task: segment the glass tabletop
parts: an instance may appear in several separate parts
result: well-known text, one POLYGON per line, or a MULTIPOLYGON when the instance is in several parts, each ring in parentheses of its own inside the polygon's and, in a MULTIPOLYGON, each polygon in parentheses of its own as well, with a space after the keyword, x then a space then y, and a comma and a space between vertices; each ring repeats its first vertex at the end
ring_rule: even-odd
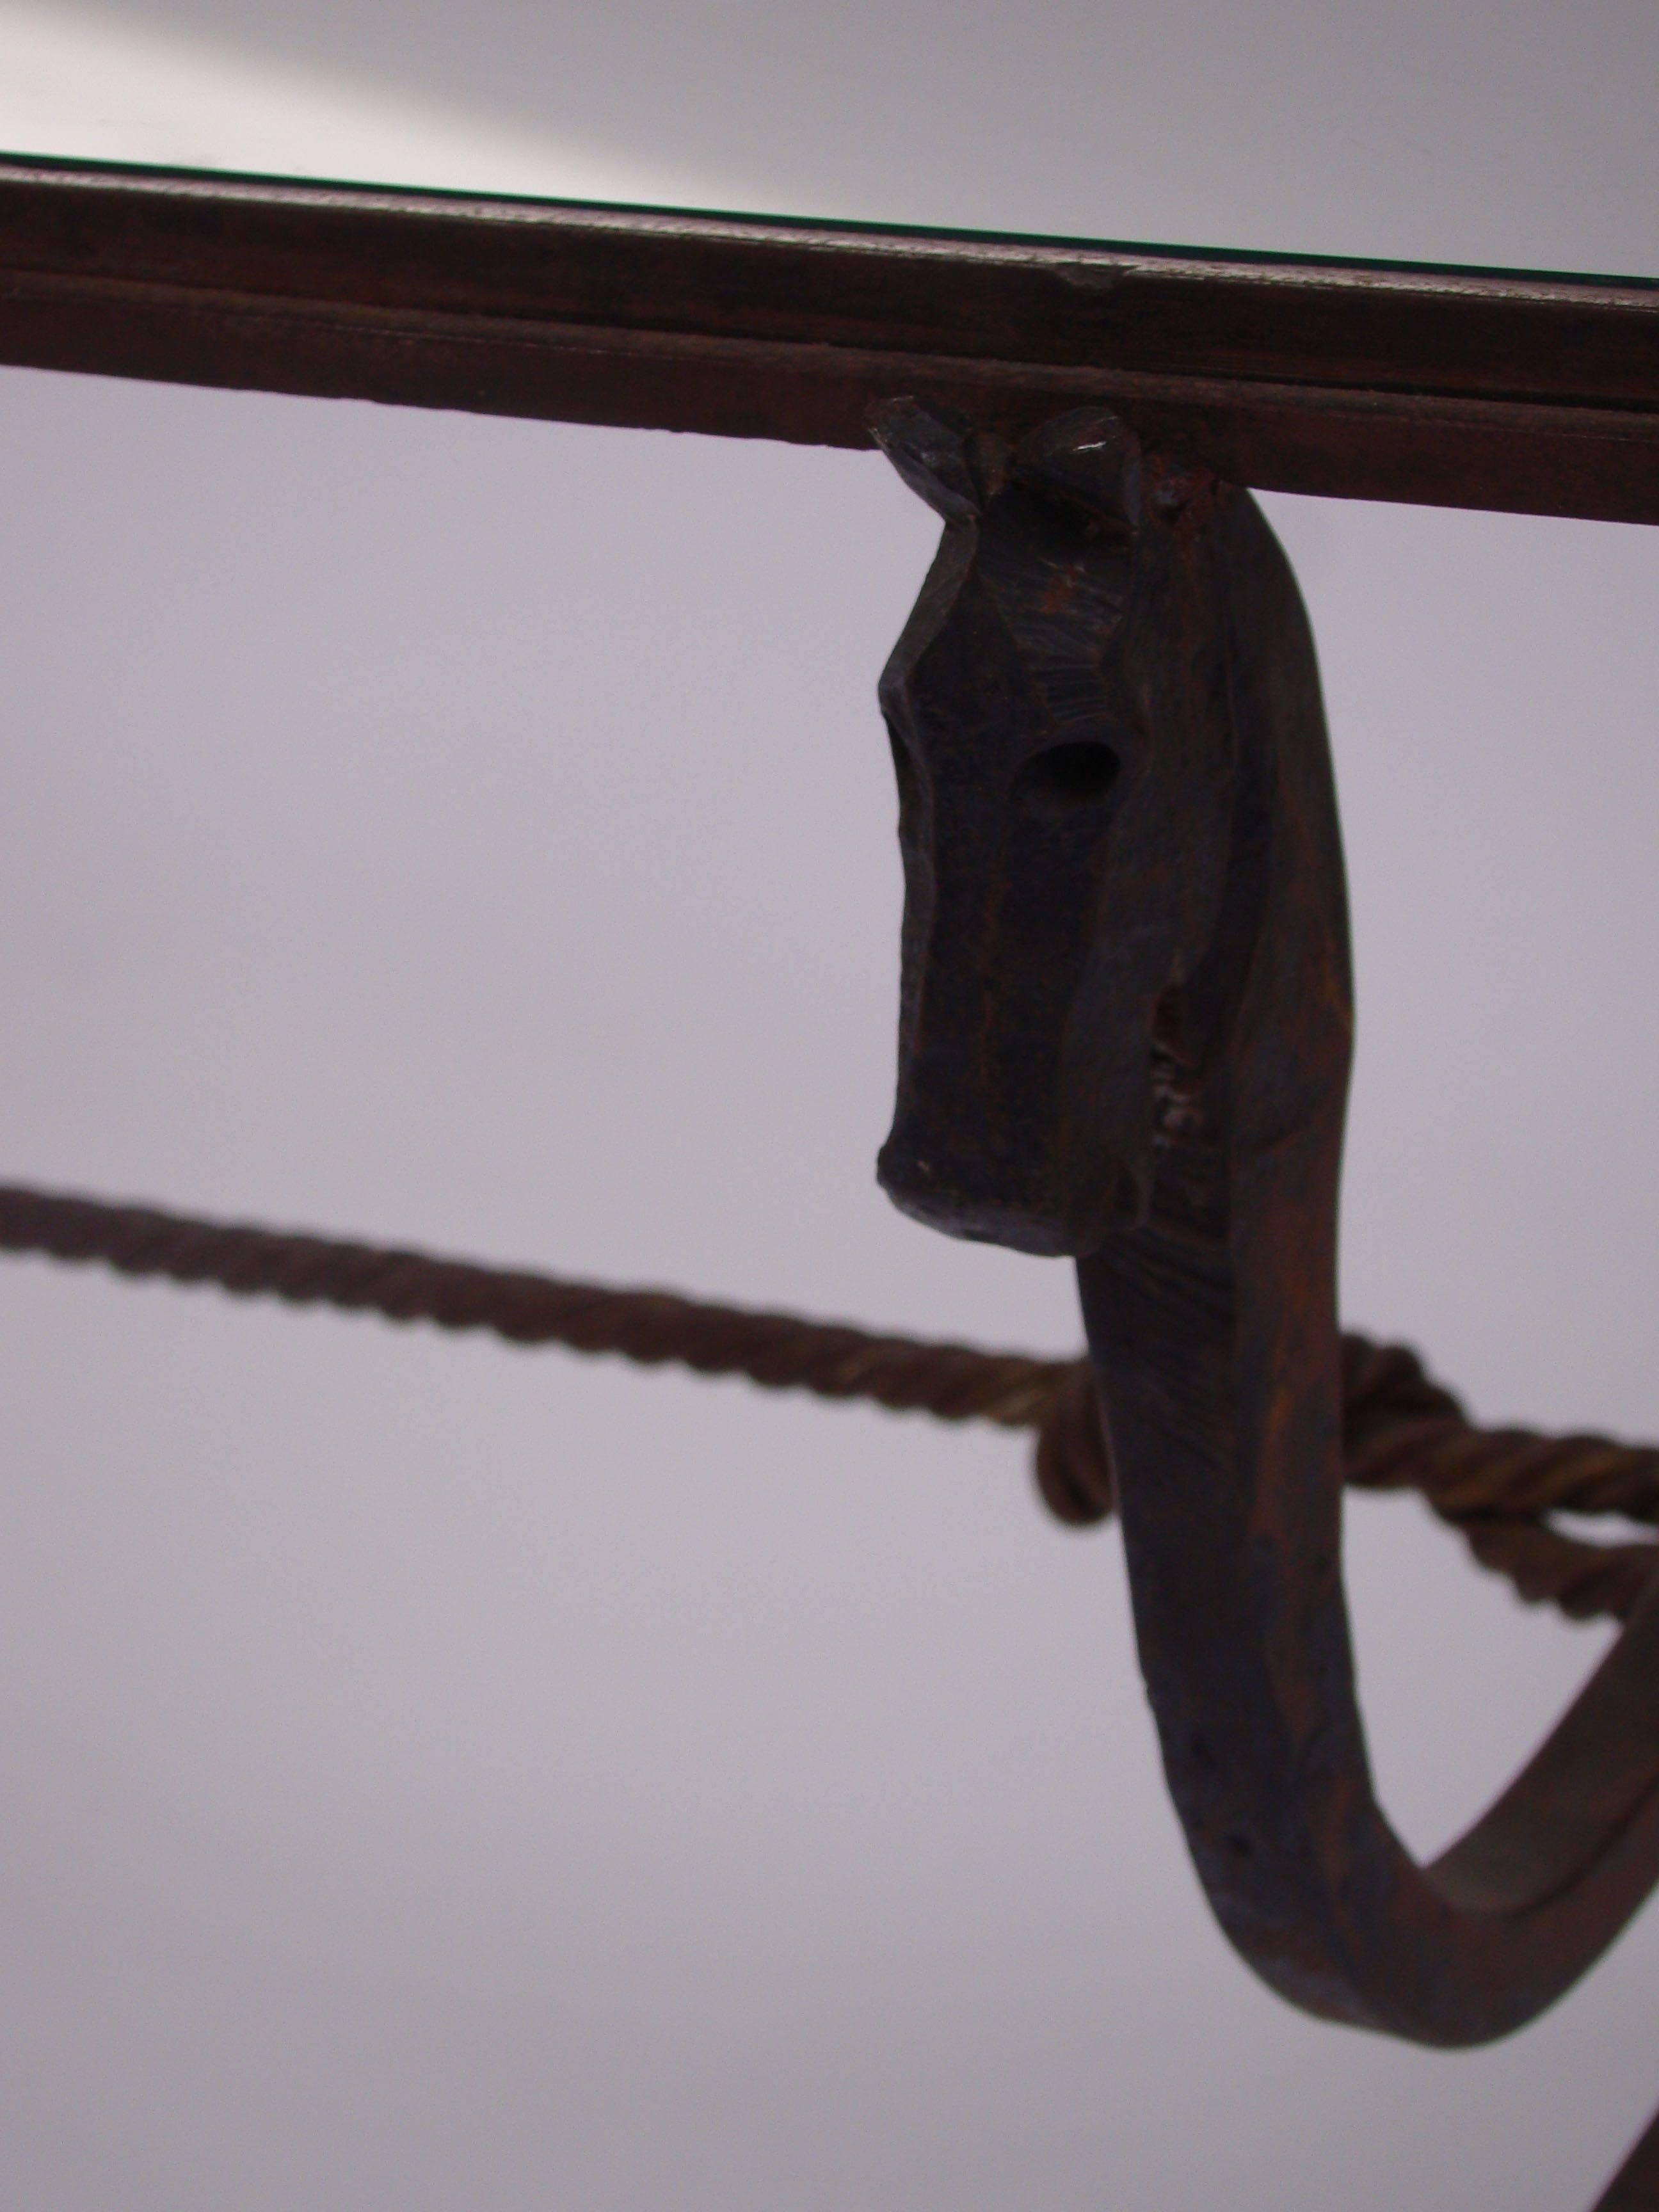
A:
POLYGON ((0 0, 0 147, 16 153, 362 182, 1279 253, 1659 277, 1659 11, 1620 0, 1404 0, 1385 10, 1365 0, 1171 0, 1157 9, 1054 0, 1035 10, 976 0, 948 13, 933 0, 853 0, 808 12, 768 0, 615 0, 603 10, 515 0, 0 0))

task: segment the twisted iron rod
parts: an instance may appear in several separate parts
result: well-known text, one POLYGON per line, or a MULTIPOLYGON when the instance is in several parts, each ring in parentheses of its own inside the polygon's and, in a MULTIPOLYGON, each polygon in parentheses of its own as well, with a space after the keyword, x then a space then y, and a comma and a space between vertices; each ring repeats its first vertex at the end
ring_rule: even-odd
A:
MULTIPOLYGON (((684 1366, 707 1376, 739 1375, 761 1386, 1036 1431, 1036 1486, 1051 1511, 1074 1525, 1101 1521, 1113 1510, 1110 1462, 1089 1364, 885 1334, 804 1317, 437 1257, 422 1252, 231 1223, 13 1185, 0 1185, 0 1250, 106 1266, 125 1275, 216 1285, 234 1294, 376 1313, 392 1321, 489 1331, 510 1342, 684 1366)), ((1659 1523, 1659 1449, 1584 1434, 1550 1438, 1524 1429, 1478 1429, 1411 1350, 1344 1336, 1344 1437, 1347 1482, 1357 1488, 1419 1490, 1437 1515, 1461 1531, 1480 1564, 1507 1576, 1524 1599, 1553 1603, 1575 1618, 1627 1615, 1659 1557, 1659 1542, 1586 1543, 1558 1528, 1550 1516, 1563 1510, 1659 1523)))

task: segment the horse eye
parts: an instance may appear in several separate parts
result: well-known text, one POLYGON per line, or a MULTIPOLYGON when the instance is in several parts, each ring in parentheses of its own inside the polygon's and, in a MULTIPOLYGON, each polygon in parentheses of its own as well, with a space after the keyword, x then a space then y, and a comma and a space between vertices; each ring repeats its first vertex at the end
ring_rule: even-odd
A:
POLYGON ((1100 799, 1113 786, 1120 769, 1119 757, 1111 747, 1098 740, 1077 740, 1054 745, 1033 756, 1021 769, 1018 782, 1022 793, 1045 811, 1064 809, 1100 799))

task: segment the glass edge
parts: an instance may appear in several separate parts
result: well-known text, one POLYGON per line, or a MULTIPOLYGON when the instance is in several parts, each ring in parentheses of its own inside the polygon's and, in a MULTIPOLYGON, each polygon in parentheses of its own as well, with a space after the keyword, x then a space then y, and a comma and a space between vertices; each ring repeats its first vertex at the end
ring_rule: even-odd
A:
POLYGON ((952 226, 894 223, 853 217, 822 217, 745 210, 618 200, 601 200, 315 174, 131 162, 0 148, 0 166, 54 173, 93 174, 125 180, 171 179, 189 184, 289 186, 319 191, 386 195, 457 206, 488 204, 583 213, 765 225, 807 235, 872 236, 899 240, 1106 252, 1158 260, 1437 277, 1492 279, 1659 292, 1659 276, 1553 269, 1513 264, 1459 264, 1380 257, 1347 256, 1255 248, 1183 245, 1058 233, 985 231, 952 226))

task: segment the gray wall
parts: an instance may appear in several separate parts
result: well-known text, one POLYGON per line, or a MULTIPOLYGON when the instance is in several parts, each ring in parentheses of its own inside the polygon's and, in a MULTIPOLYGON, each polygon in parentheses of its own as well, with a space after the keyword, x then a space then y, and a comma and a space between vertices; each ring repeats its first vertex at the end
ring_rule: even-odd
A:
MULTIPOLYGON (((1644 1922, 1543 2022, 1495 2051, 1449 2058, 1316 2025, 1267 1996, 1209 1922, 1164 1798, 1127 1629, 1115 1537, 1067 1536, 1030 1502, 1017 1444, 994 1436, 10 1262, 0 1273, 10 1476, 0 1539, 0 1725, 10 1813, 1 1859, 0 2200, 22 2212, 1394 2212, 1404 2203, 1557 2212, 1584 2203, 1659 2094, 1659 1923, 1644 1922)), ((1078 1340, 1064 1268, 932 1239, 873 1188, 895 1014, 898 873, 874 675, 914 594, 932 520, 875 459, 12 374, 0 379, 0 1160, 18 1176, 1069 1351, 1078 1340)), ((1411 1335, 1487 1415, 1659 1433, 1648 1304, 1659 1188, 1651 1171, 1659 536, 1643 531, 1273 499, 1319 631, 1347 823, 1363 1021, 1346 1218, 1345 1298, 1356 1324, 1411 1335)), ((1419 1847, 1448 1836, 1498 1783, 1594 1659, 1604 1633, 1524 1613, 1409 1501, 1362 1501, 1348 1558, 1380 1780, 1419 1847)), ((1048 151, 1036 74, 1013 81, 1006 143, 882 112, 854 162, 895 192, 971 175, 978 220, 1026 220, 1021 179, 1048 151)), ((531 93, 467 58, 436 12, 406 45, 483 112, 527 128, 531 93)), ((1538 138, 1516 148, 1516 235, 1555 65, 1516 48, 1538 138)), ((987 20, 933 18, 947 86, 968 86, 963 44, 1013 35, 987 20)), ((1048 168, 1083 172, 1091 140, 1073 88, 1048 168)), ((1310 185, 1284 183, 1284 221, 1328 219, 1310 185)), ((1602 50, 1615 77, 1636 51, 1635 11, 1602 50)))

